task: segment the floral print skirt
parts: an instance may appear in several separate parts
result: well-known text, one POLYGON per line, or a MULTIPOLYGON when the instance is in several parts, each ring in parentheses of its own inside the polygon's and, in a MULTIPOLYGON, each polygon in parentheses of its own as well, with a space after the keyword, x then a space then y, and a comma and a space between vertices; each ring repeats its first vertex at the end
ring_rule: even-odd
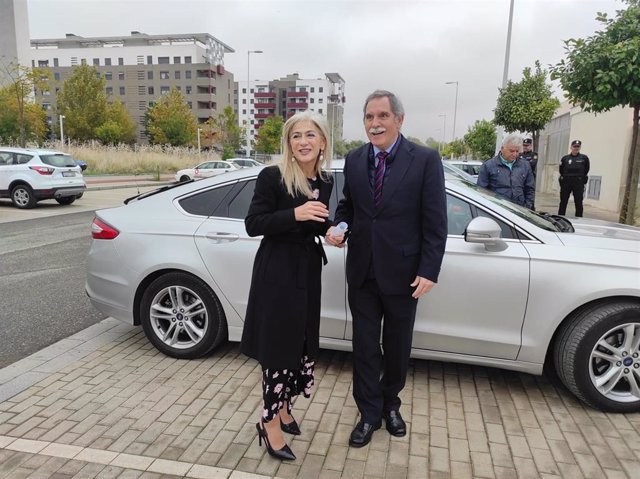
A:
POLYGON ((291 414, 291 410, 296 397, 300 394, 303 394, 305 398, 309 398, 311 393, 311 389, 314 383, 314 367, 315 361, 304 355, 301 361, 299 369, 284 369, 280 370, 270 369, 263 369, 263 377, 262 381, 263 393, 263 421, 268 422, 275 418, 286 401, 287 405, 288 413, 291 414))

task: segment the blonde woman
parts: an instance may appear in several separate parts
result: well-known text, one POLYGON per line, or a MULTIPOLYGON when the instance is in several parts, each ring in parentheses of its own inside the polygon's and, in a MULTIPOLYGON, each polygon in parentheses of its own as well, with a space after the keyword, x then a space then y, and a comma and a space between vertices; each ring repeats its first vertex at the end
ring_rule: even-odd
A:
POLYGON ((245 224, 249 236, 264 235, 256 255, 241 345, 242 352, 258 361, 262 367, 263 404, 260 421, 256 425, 260 446, 264 440, 269 455, 282 460, 295 460, 295 455, 286 443, 283 432, 295 435, 302 433, 291 412, 293 402, 299 394, 309 397, 313 382, 314 361, 319 348, 319 332, 322 264, 327 261, 320 239, 333 223, 329 219, 328 206, 333 187, 333 180, 328 171, 331 155, 326 122, 322 116, 308 110, 294 115, 284 124, 282 142, 284 155, 280 163, 266 168, 260 172, 245 224))

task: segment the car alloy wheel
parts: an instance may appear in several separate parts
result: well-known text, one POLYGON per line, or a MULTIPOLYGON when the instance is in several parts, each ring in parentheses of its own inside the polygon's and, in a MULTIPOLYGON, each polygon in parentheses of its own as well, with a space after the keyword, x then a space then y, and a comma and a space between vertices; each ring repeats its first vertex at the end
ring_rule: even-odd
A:
POLYGON ((208 353, 226 339, 226 322, 222 307, 214 292, 202 280, 186 274, 176 272, 163 275, 152 282, 145 291, 140 304, 140 317, 145 334, 157 349, 170 356, 183 359, 190 359, 200 357, 208 353))
POLYGON ((628 300, 615 303, 596 304, 581 310, 562 327, 555 342, 554 353, 554 364, 559 377, 568 389, 580 399, 593 407, 608 412, 627 413, 640 412, 640 304, 628 300))
POLYGON ((32 189, 26 185, 18 185, 13 188, 11 194, 11 198, 13 203, 17 208, 24 209, 29 209, 35 207, 36 201, 32 189))
POLYGON ((640 401, 640 323, 625 323, 611 329, 601 336, 592 351, 589 359, 591 380, 595 388, 606 398, 618 402, 633 402, 640 401))

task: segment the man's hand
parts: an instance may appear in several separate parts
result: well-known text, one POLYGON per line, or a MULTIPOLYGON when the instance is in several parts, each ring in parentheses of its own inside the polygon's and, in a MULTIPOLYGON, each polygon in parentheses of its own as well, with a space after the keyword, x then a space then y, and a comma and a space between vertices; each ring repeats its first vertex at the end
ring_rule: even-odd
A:
POLYGON ((310 220, 320 222, 324 222, 329 215, 329 212, 327 208, 322 202, 316 201, 309 201, 294 209, 294 212, 296 221, 308 221, 310 220))
POLYGON ((345 245, 343 241, 344 241, 344 233, 339 235, 340 236, 332 236, 331 234, 335 227, 331 226, 328 230, 325 236, 325 241, 326 243, 339 248, 343 248, 345 245))
POLYGON ((415 281, 409 286, 416 288, 412 294, 413 298, 417 299, 424 294, 430 291, 434 287, 435 283, 425 278, 416 275, 415 281))

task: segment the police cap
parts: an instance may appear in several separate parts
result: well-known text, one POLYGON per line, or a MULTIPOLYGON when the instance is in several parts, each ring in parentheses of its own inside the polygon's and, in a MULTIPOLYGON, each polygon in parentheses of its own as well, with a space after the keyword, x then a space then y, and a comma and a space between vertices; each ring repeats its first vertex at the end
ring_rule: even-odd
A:
POLYGON ((523 144, 526 145, 531 145, 532 143, 532 139, 530 138, 526 138, 523 140, 523 144))
POLYGON ((580 147, 581 145, 581 140, 573 140, 571 143, 571 147, 576 146, 580 147))

